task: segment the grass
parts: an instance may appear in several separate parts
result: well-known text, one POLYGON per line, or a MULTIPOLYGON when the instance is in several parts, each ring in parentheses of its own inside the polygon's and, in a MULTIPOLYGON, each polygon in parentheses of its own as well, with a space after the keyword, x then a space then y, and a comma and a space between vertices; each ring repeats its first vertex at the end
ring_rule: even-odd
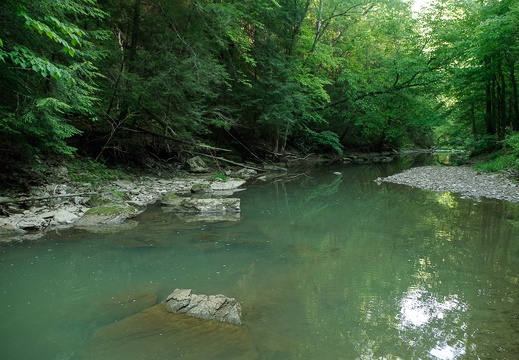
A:
POLYGON ((479 170, 489 172, 500 172, 519 171, 519 160, 518 156, 513 153, 504 153, 500 151, 492 154, 485 162, 475 163, 474 167, 479 170))

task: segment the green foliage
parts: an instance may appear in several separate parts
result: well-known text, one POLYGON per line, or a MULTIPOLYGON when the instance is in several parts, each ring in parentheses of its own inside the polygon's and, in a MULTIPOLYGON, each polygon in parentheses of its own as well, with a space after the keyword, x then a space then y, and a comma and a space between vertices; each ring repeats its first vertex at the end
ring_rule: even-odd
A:
MULTIPOLYGON (((23 46, 14 46, 11 52, 4 52, 4 57, 6 57, 15 65, 19 65, 23 69, 31 69, 45 78, 50 75, 52 77, 57 80, 61 77, 63 71, 59 67, 52 63, 47 59, 36 55, 33 51, 23 46)), ((0 59, 5 61, 5 58, 0 59)), ((0 58, 2 55, 0 52, 0 58)))
POLYGON ((49 152, 71 155, 75 149, 67 144, 67 139, 80 133, 71 119, 76 116, 87 116, 95 113, 96 91, 95 78, 100 75, 92 62, 97 60, 101 56, 99 51, 92 50, 93 45, 89 40, 89 33, 78 25, 80 21, 90 18, 101 19, 105 14, 95 8, 96 2, 92 0, 73 0, 65 2, 57 2, 48 0, 26 1, 7 0, 0 4, 0 32, 3 36, 0 46, 0 88, 4 95, 0 102, 0 144, 10 147, 26 154, 49 152))
POLYGON ((477 156, 479 155, 491 153, 495 151, 499 148, 499 141, 496 135, 487 134, 478 138, 477 138, 468 144, 468 148, 472 156, 477 156))
POLYGON ((89 183, 95 186, 98 186, 107 182, 119 179, 124 175, 116 169, 112 169, 106 166, 105 164, 88 159, 77 158, 68 165, 70 179, 73 181, 89 183))
POLYGON ((475 153, 495 150, 508 132, 519 127, 519 113, 515 73, 519 70, 519 5, 510 0, 484 4, 477 0, 432 2, 429 13, 412 14, 409 1, 319 0, 274 1, 270 0, 160 0, 149 2, 138 0, 110 0, 97 4, 96 0, 4 0, 0 5, 0 89, 4 95, 0 100, 0 146, 33 153, 46 151, 74 154, 68 139, 81 137, 100 156, 131 156, 134 150, 143 148, 163 154, 178 151, 175 141, 195 137, 219 141, 224 129, 254 144, 242 144, 244 148, 279 153, 292 145, 308 150, 341 154, 343 148, 376 149, 430 147, 434 126, 441 146, 470 147, 475 153))
POLYGON ((482 163, 478 163, 473 166, 480 170, 491 172, 502 172, 508 170, 515 169, 519 169, 519 165, 517 162, 517 157, 514 155, 505 155, 500 152, 495 152, 491 159, 482 163))
POLYGON ((310 151, 314 151, 320 153, 333 153, 337 155, 343 155, 343 148, 341 144, 337 134, 331 131, 325 130, 326 131, 317 132, 307 129, 306 132, 306 137, 309 144, 308 146, 310 151))
POLYGON ((210 178, 211 180, 215 180, 224 181, 224 182, 228 180, 228 176, 226 174, 222 173, 216 173, 218 174, 213 174, 210 178))
MULTIPOLYGON (((514 133, 506 136, 502 147, 499 151, 495 151, 491 153, 487 161, 475 165, 475 167, 481 170, 495 172, 500 172, 511 171, 516 173, 519 172, 519 133, 514 133)), ((495 147, 496 145, 495 141, 490 143, 495 147)))
POLYGON ((431 9, 422 17, 424 33, 429 39, 429 48, 437 86, 431 89, 441 101, 439 111, 445 115, 447 122, 441 131, 455 141, 455 145, 463 144, 463 139, 482 138, 473 144, 469 141, 464 141, 470 146, 476 145, 476 151, 492 150, 497 148, 485 143, 488 139, 485 134, 503 141, 508 128, 519 129, 519 116, 516 72, 518 68, 516 59, 519 54, 519 8, 517 2, 508 0, 488 2, 471 0, 462 2, 449 0, 433 3, 431 9))

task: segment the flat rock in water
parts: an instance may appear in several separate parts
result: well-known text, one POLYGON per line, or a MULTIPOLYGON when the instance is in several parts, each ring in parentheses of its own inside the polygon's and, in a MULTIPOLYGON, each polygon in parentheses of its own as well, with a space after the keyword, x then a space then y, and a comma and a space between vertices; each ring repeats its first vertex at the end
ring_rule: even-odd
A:
POLYGON ((240 198, 204 198, 200 199, 192 198, 174 198, 167 201, 163 200, 162 203, 168 206, 170 211, 184 213, 240 213, 240 198))
POLYGON ((168 312, 164 304, 159 304, 116 323, 105 326, 97 330, 94 334, 87 349, 78 358, 82 360, 135 360, 148 359, 159 360, 184 359, 198 360, 202 359, 251 360, 259 359, 255 345, 246 327, 219 322, 199 319, 182 314, 168 312))
POLYGON ((223 191, 234 190, 241 186, 241 185, 245 184, 246 181, 239 179, 240 180, 234 179, 229 179, 226 181, 213 181, 210 185, 211 189, 215 191, 223 191))
MULTIPOLYGON (((179 219, 185 222, 233 222, 240 221, 241 219, 240 213, 227 213, 229 212, 221 213, 178 213, 177 211, 176 215, 179 219)), ((164 208, 164 212, 173 212, 172 210, 168 210, 168 208, 164 208)))

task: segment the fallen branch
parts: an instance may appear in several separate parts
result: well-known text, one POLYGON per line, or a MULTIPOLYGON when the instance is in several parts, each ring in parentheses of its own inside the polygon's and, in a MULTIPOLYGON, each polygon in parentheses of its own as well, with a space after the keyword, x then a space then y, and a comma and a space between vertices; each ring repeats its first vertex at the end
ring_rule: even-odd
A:
POLYGON ((40 197, 24 198, 0 198, 0 204, 15 203, 19 203, 36 201, 52 199, 59 198, 66 198, 80 196, 88 196, 96 194, 97 193, 93 192, 91 193, 80 193, 74 194, 58 195, 44 196, 40 197))
POLYGON ((184 144, 190 145, 195 147, 204 148, 211 150, 229 152, 232 150, 220 148, 214 147, 208 145, 200 144, 180 138, 176 138, 168 135, 161 134, 152 130, 151 130, 137 126, 135 126, 134 129, 126 129, 129 130, 135 130, 147 133, 154 136, 184 144))
POLYGON ((257 171, 264 172, 265 170, 253 167, 243 164, 239 163, 220 157, 218 157, 211 155, 200 153, 197 154, 203 156, 218 160, 238 166, 245 168, 250 169, 257 171))

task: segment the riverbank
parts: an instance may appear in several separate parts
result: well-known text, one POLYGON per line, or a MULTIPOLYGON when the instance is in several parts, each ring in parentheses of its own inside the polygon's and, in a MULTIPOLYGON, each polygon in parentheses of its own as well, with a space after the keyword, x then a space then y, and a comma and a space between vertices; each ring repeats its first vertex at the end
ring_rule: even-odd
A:
MULTIPOLYGON (((15 241, 33 241, 42 237, 46 232, 72 227, 88 228, 94 231, 108 231, 132 225, 132 218, 146 210, 149 205, 157 203, 167 197, 170 201, 173 196, 188 197, 192 196, 217 197, 222 198, 230 195, 249 178, 265 175, 251 169, 241 167, 213 169, 209 167, 201 169, 182 168, 177 164, 164 165, 160 164, 150 164, 149 169, 124 169, 92 168, 80 173, 65 166, 45 166, 44 170, 28 170, 21 179, 30 185, 23 190, 19 186, 3 190, 0 194, 0 244, 15 241)), ((11 181, 18 180, 14 174, 11 181)))
POLYGON ((490 198, 513 202, 519 202, 519 184, 502 174, 490 173, 482 173, 468 166, 424 166, 412 168, 388 177, 375 179, 377 183, 387 182, 405 185, 428 190, 437 191, 448 191, 456 193, 460 193, 463 197, 468 197, 477 199, 482 198, 490 198))
MULTIPOLYGON (((120 226, 128 219, 144 211, 148 205, 158 202, 167 194, 179 194, 183 197, 195 192, 197 188, 215 190, 222 196, 222 191, 235 191, 235 183, 231 179, 236 179, 242 182, 249 179, 264 180, 271 176, 279 177, 286 174, 288 169, 283 167, 263 164, 261 171, 252 170, 253 164, 248 168, 236 166, 220 166, 213 168, 197 169, 175 164, 149 163, 148 170, 129 169, 125 171, 93 168, 79 173, 62 165, 51 164, 37 177, 35 172, 29 175, 29 180, 40 184, 28 186, 26 191, 5 191, 0 194, 0 242, 36 240, 43 236, 47 231, 76 226, 88 211, 95 207, 109 203, 123 206, 124 217, 108 217, 111 226, 120 226), (88 180, 96 173, 100 178, 93 182, 88 180)), ((416 167, 388 177, 375 179, 377 183, 387 182, 401 184, 434 191, 449 191, 473 198, 493 198, 513 202, 519 202, 519 184, 502 174, 482 173, 467 166, 425 166, 416 167)), ((388 162, 392 160, 391 154, 374 154, 377 156, 357 155, 343 158, 343 163, 388 162)), ((312 164, 324 162, 313 159, 312 164)))

